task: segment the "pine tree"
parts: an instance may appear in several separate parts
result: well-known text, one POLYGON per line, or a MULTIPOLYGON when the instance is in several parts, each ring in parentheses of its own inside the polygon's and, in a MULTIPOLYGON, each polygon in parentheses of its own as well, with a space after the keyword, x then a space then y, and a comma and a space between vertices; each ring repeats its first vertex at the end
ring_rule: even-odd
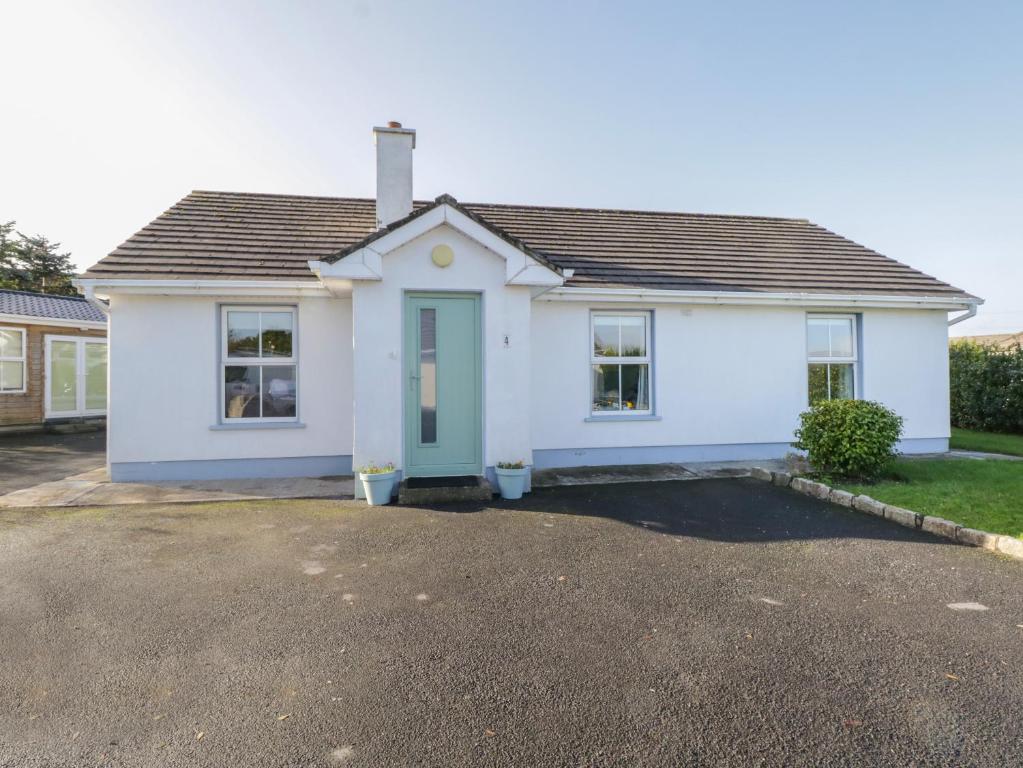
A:
POLYGON ((16 257, 18 242, 13 236, 15 226, 15 222, 12 221, 0 224, 0 288, 15 289, 21 284, 20 273, 18 269, 16 257))
POLYGON ((75 268, 70 259, 70 253, 59 253, 60 244, 51 242, 41 235, 28 236, 16 231, 14 221, 0 225, 0 287, 62 295, 78 295, 71 281, 75 274, 75 268))

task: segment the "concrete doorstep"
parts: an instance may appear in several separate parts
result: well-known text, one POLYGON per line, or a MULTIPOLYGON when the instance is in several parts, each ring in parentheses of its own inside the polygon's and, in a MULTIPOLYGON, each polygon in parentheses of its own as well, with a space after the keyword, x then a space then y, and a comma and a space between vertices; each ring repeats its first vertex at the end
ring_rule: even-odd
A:
POLYGON ((878 501, 866 495, 854 495, 844 490, 832 488, 825 484, 789 474, 756 466, 750 473, 751 477, 783 487, 789 487, 798 492, 888 520, 905 527, 918 529, 960 544, 982 548, 1018 559, 1023 560, 1023 541, 1014 537, 972 529, 942 518, 922 514, 878 501))

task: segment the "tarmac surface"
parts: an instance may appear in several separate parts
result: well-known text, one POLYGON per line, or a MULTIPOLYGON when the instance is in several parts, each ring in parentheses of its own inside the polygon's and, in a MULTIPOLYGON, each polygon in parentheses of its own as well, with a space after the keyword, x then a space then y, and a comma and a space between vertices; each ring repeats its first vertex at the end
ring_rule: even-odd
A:
POLYGON ((0 511, 0 766, 176 766, 951 765, 1000 766, 1016 763, 1023 750, 1023 564, 942 540, 748 478, 541 488, 520 501, 442 509, 372 508, 353 501, 299 500, 0 511))

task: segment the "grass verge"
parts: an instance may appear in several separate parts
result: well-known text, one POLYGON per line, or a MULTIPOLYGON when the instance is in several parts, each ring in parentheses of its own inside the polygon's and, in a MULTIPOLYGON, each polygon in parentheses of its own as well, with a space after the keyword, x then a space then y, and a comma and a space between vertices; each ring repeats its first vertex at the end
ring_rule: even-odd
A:
POLYGON ((1012 455, 1023 456, 1023 435, 994 433, 958 428, 953 428, 949 447, 953 449, 979 451, 1012 455))
POLYGON ((1023 538, 1023 462, 973 459, 921 460, 902 459, 896 462, 886 478, 874 484, 836 483, 840 487, 856 494, 865 494, 880 501, 909 509, 919 513, 941 517, 971 528, 1023 538))

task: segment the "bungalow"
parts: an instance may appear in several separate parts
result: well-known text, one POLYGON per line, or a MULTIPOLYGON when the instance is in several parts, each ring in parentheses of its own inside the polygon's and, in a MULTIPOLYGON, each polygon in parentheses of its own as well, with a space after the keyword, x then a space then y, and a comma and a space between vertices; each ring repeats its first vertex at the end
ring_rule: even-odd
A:
POLYGON ((107 367, 106 316, 101 309, 83 298, 0 289, 0 431, 20 431, 29 426, 72 421, 101 420, 106 415, 107 395, 107 367))
POLYGON ((331 475, 371 462, 394 462, 406 477, 485 475, 500 461, 522 460, 534 468, 782 457, 788 451, 799 413, 820 398, 856 397, 881 401, 905 417, 904 452, 945 451, 949 440, 948 312, 976 309, 978 298, 802 219, 464 203, 444 194, 431 202, 412 199, 413 131, 393 123, 376 129, 377 199, 194 191, 85 272, 77 284, 86 295, 110 301, 109 465, 113 481, 331 475))

